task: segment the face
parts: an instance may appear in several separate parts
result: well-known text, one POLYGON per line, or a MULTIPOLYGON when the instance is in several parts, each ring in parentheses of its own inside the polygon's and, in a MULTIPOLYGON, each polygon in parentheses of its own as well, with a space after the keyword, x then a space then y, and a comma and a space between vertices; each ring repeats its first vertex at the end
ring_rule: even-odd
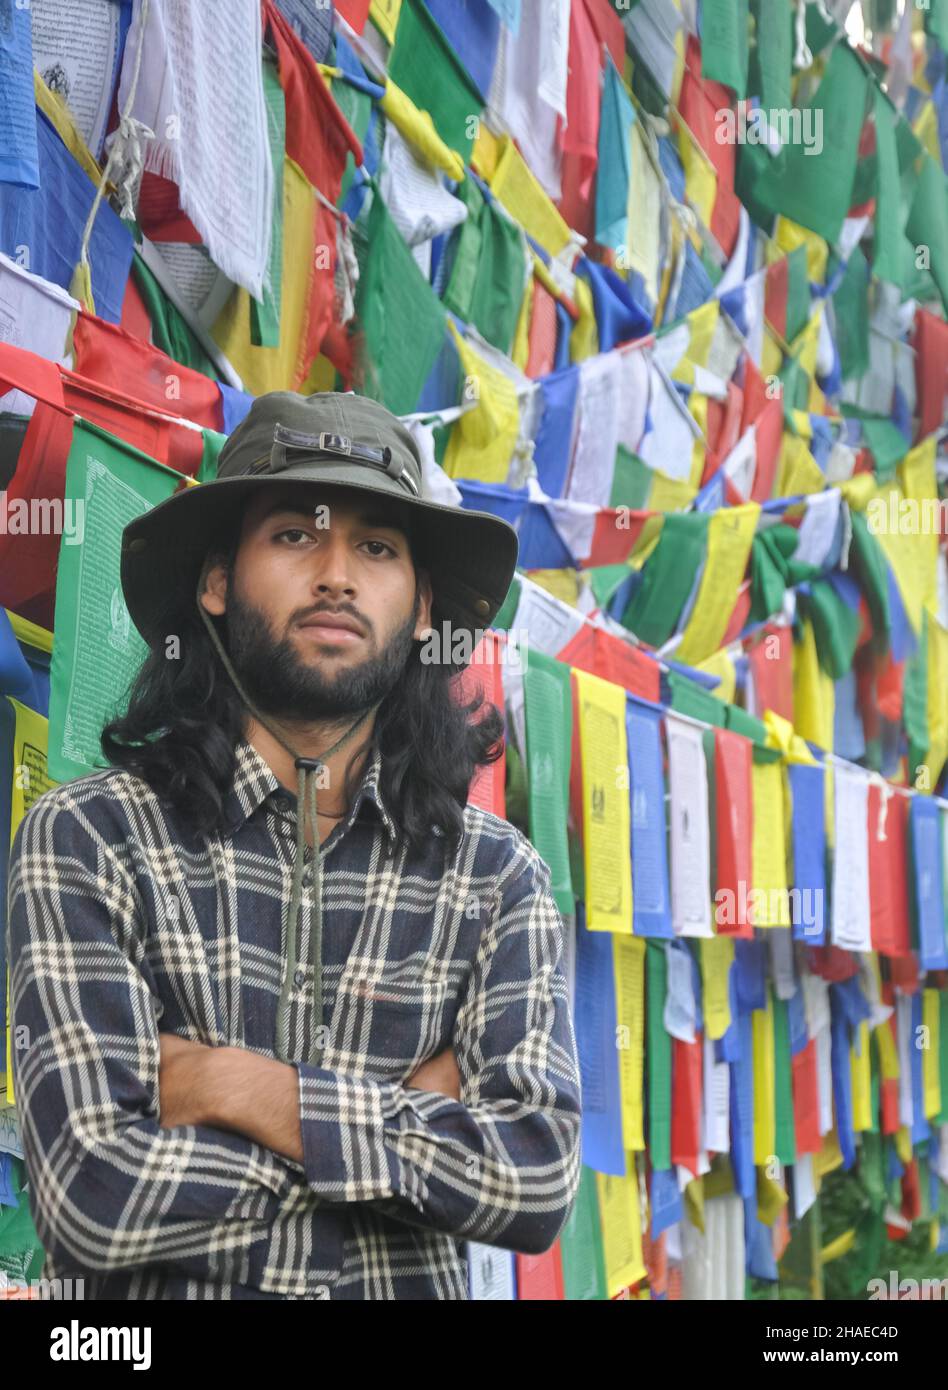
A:
POLYGON ((384 697, 398 681, 416 637, 422 637, 431 623, 431 585, 426 571, 415 573, 400 504, 350 489, 317 491, 288 485, 262 489, 246 508, 233 573, 221 562, 209 570, 201 602, 212 616, 224 615, 228 651, 238 675, 255 705, 277 717, 307 721, 357 714, 384 697))

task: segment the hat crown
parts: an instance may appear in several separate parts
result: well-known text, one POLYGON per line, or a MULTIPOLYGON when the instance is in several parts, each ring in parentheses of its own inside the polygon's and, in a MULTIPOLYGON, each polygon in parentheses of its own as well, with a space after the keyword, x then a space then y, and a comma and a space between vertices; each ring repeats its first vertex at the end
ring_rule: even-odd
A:
POLYGON ((313 468, 314 481, 318 481, 318 468, 328 462, 353 470, 353 480, 365 485, 382 474, 388 474, 408 496, 425 497, 420 455, 415 440, 400 420, 378 402, 352 394, 328 392, 306 396, 293 392, 272 392, 255 399, 247 415, 228 438, 220 454, 216 478, 221 479, 260 474, 277 474, 288 469, 313 468))

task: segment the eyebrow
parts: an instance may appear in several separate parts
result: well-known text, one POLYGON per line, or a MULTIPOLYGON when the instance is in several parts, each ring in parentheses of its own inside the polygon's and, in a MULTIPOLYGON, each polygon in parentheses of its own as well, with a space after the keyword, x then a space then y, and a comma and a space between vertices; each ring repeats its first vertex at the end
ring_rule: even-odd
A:
MULTIPOLYGON (((365 526, 397 530, 406 535, 408 534, 406 525, 389 519, 383 510, 368 507, 358 512, 358 522, 365 526)), ((313 514, 313 507, 305 507, 293 502, 278 501, 271 504, 261 515, 259 519, 261 524, 276 514, 281 513, 311 518, 313 514)))

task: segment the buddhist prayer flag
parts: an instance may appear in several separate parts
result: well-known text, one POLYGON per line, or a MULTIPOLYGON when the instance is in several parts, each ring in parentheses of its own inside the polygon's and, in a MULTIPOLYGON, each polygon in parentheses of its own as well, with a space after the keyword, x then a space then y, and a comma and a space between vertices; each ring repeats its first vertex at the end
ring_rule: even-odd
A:
POLYGON ((575 673, 579 711, 579 733, 582 767, 583 836, 587 924, 589 930, 632 932, 632 887, 630 845, 629 782, 625 719, 626 695, 620 688, 579 670, 575 673))

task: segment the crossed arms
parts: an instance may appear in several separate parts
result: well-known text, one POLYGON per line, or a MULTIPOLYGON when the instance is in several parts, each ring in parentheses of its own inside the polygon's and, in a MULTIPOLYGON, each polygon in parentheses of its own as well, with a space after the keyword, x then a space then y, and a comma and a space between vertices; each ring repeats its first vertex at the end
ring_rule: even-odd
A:
POLYGON ((287 1205, 364 1202, 406 1223, 533 1254, 550 1248, 567 1218, 579 1179, 580 1084, 562 966, 562 929, 543 862, 525 846, 504 877, 497 918, 487 924, 456 1021, 453 1047, 463 1100, 439 1092, 445 1058, 426 1064, 410 1085, 349 1075, 302 1063, 292 1066, 237 1048, 210 1048, 160 1034, 139 889, 112 846, 123 834, 118 824, 109 837, 98 806, 95 825, 65 787, 41 797, 18 827, 11 855, 8 906, 15 1086, 34 1220, 44 1248, 64 1262, 104 1271, 166 1264, 195 1277, 229 1281, 239 1268, 251 1280, 254 1255, 287 1205))

